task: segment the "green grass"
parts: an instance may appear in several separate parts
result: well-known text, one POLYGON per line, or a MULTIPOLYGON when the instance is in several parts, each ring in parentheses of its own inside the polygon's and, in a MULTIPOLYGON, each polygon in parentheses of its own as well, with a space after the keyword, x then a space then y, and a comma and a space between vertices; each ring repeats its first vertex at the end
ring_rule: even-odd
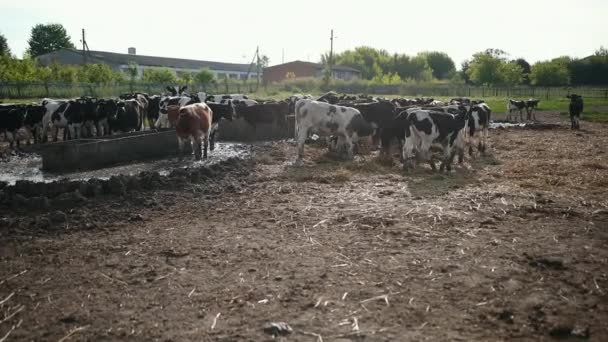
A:
MULTIPOLYGON (((581 120, 586 121, 593 122, 608 123, 608 108, 606 111, 602 111, 602 112, 595 110, 587 111, 589 112, 585 111, 581 114, 581 120)), ((568 112, 563 112, 563 111, 559 113, 564 116, 569 116, 568 112)))

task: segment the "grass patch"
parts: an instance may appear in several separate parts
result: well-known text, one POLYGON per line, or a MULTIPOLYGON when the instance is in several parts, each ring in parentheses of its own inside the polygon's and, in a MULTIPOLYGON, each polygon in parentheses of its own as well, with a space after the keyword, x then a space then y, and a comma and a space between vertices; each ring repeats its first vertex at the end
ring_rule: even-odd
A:
MULTIPOLYGON (((595 110, 587 112, 583 112, 581 115, 581 120, 591 122, 608 123, 608 112, 602 112, 595 110)), ((569 117, 569 113, 563 111, 559 114, 563 116, 569 117)))

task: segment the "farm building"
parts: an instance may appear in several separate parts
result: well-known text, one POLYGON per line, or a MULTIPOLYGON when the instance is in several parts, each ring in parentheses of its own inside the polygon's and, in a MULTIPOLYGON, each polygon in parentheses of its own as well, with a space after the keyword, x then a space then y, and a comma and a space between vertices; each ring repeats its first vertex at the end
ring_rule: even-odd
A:
MULTIPOLYGON (((263 78, 264 84, 275 82, 279 82, 286 79, 308 77, 322 77, 323 73, 324 65, 317 63, 306 62, 297 60, 297 61, 290 62, 269 67, 263 69, 263 78)), ((360 77, 360 71, 351 67, 337 65, 333 67, 333 77, 337 79, 346 80, 352 80, 360 77)))
POLYGON ((144 69, 153 68, 164 67, 176 72, 197 72, 204 68, 208 68, 214 74, 216 78, 227 78, 243 80, 248 78, 253 79, 257 78, 257 74, 254 67, 248 75, 250 64, 227 63, 187 59, 173 58, 139 55, 136 54, 136 49, 132 47, 128 49, 128 54, 99 51, 88 51, 84 54, 82 50, 70 49, 60 49, 37 57, 38 62, 42 65, 49 65, 54 63, 70 65, 81 65, 87 63, 99 63, 106 64, 116 70, 126 72, 131 61, 138 65, 138 77, 141 78, 144 69))

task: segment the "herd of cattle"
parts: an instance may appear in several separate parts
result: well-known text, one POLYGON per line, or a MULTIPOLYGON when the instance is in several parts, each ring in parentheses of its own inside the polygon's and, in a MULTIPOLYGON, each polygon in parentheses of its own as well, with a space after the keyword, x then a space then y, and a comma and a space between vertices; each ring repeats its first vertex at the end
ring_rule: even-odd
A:
MULTIPOLYGON (((0 130, 11 145, 23 141, 46 142, 51 129, 53 141, 57 141, 59 129, 63 129, 64 140, 143 130, 147 128, 176 128, 180 150, 191 139, 196 159, 206 158, 208 147, 213 151, 216 131, 221 118, 232 121, 234 117, 241 118, 255 128, 259 124, 271 123, 283 127, 287 127, 287 115, 295 114, 298 162, 302 162, 304 143, 313 134, 329 137, 329 148, 352 157, 358 138, 371 135, 376 145, 380 142, 382 154, 387 154, 394 139, 399 140, 404 168, 409 168, 415 160, 428 162, 435 169, 430 149, 433 144, 443 146, 443 157, 440 169, 450 171, 455 155, 462 163, 466 148, 471 156, 475 147, 481 154, 486 151, 491 110, 483 100, 471 100, 467 98, 454 98, 447 102, 437 101, 431 98, 408 99, 404 98, 388 99, 361 95, 357 96, 341 95, 331 92, 315 99, 309 95, 294 95, 282 101, 255 101, 242 94, 208 96, 204 93, 188 94, 185 87, 167 87, 167 95, 150 95, 143 93, 123 94, 117 99, 98 99, 89 97, 67 100, 44 99, 40 104, 22 105, 0 105, 0 130)), ((519 111, 523 121, 523 108, 527 111, 527 119, 534 119, 533 110, 538 106, 539 100, 530 99, 526 101, 507 100, 507 119, 511 119, 514 112, 519 111)), ((573 128, 579 128, 578 120, 583 106, 581 96, 570 95, 570 110, 573 128)))

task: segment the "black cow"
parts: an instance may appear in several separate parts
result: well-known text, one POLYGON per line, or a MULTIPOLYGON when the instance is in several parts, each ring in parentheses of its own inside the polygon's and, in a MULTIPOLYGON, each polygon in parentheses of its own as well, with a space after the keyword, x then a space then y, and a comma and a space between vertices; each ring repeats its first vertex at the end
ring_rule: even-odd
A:
POLYGON ((109 117, 109 126, 111 132, 131 132, 136 130, 141 126, 140 117, 140 112, 142 109, 140 103, 134 99, 129 99, 131 100, 119 101, 117 104, 117 110, 115 114, 109 117))
POLYGON ((4 105, 0 107, 0 132, 4 132, 5 140, 10 142, 9 143, 11 149, 15 141, 18 148, 20 145, 20 140, 24 139, 24 129, 25 105, 4 105))
MULTIPOLYGON (((28 129, 31 135, 33 135, 34 143, 38 143, 42 142, 42 120, 46 110, 45 106, 39 105, 27 105, 26 110, 24 122, 24 126, 28 129)), ((28 141, 29 144, 29 138, 28 141)))
POLYGON ((403 140, 405 127, 397 122, 395 120, 396 107, 392 102, 386 101, 358 104, 354 104, 350 106, 358 110, 366 121, 372 125, 376 131, 373 137, 373 142, 375 146, 379 139, 382 147, 382 153, 388 155, 390 152, 390 144, 394 138, 398 138, 401 147, 403 140))
POLYGON ((149 98, 147 116, 150 125, 154 124, 158 119, 159 115, 161 96, 157 95, 154 95, 150 97, 149 98))
POLYGON ((582 114, 584 107, 583 99, 581 95, 572 94, 565 97, 570 98, 569 110, 571 121, 571 129, 580 129, 580 115, 582 114))
POLYGON ((267 103, 250 106, 240 104, 236 106, 236 111, 237 117, 242 117, 245 121, 256 129, 257 124, 264 124, 266 123, 275 124, 282 128, 286 128, 287 124, 286 116, 289 110, 289 103, 282 101, 275 103, 267 103))
POLYGON ((82 97, 79 101, 81 105, 81 110, 83 118, 83 123, 81 128, 82 136, 87 137, 91 137, 95 135, 94 130, 97 126, 97 115, 96 111, 97 103, 97 99, 89 97, 82 97))
POLYGON ((215 135, 218 129, 220 120, 223 118, 229 121, 232 121, 234 116, 236 113, 235 108, 231 102, 227 104, 220 104, 212 102, 207 103, 207 105, 212 111, 212 120, 210 132, 209 146, 211 151, 214 151, 215 135))

